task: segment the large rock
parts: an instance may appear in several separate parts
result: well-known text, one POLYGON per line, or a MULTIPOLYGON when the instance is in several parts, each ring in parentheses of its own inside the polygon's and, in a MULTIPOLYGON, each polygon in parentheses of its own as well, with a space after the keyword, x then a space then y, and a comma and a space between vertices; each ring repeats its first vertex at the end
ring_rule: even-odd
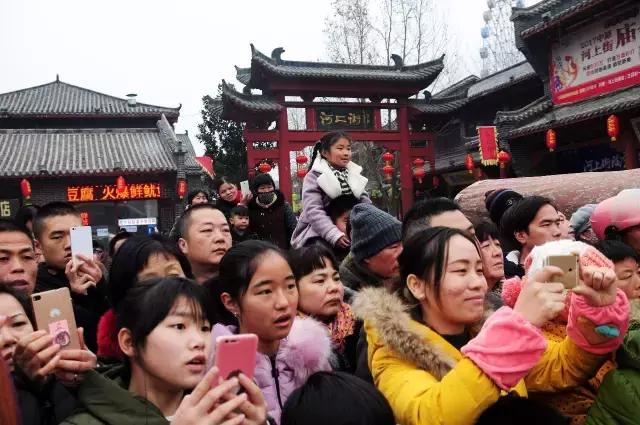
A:
POLYGON ((504 188, 510 188, 524 195, 539 195, 551 198, 562 212, 568 217, 581 206, 590 203, 597 203, 618 193, 623 189, 640 188, 640 169, 620 171, 587 173, 566 174, 535 177, 528 177, 505 179, 485 180, 474 183, 460 192, 455 199, 470 218, 488 217, 485 205, 485 193, 492 190, 504 188))

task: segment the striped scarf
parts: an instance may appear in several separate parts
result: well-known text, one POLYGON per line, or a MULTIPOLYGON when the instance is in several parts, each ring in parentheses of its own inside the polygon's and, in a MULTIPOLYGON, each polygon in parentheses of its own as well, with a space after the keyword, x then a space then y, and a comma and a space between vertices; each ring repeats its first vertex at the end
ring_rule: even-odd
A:
POLYGON ((338 180, 340 184, 341 190, 342 195, 349 195, 353 193, 348 183, 348 169, 338 169, 334 167, 329 163, 329 166, 338 180))

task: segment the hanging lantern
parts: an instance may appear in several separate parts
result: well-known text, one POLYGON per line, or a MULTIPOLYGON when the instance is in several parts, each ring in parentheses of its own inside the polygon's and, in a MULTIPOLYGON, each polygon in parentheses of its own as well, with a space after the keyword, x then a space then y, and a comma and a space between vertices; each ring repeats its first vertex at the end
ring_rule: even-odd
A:
POLYGON ((126 182, 124 178, 125 177, 119 176, 116 181, 116 190, 119 194, 124 192, 126 188, 126 182))
POLYGON ((506 164, 511 161, 511 156, 509 152, 504 151, 500 151, 497 156, 499 164, 502 169, 506 168, 506 164))
POLYGON ((383 168, 383 172, 385 175, 386 180, 391 180, 392 177, 394 172, 394 167, 390 165, 385 165, 383 168))
POLYGON ((297 177, 301 179, 302 179, 306 176, 307 172, 307 169, 305 168, 299 168, 296 172, 297 177))
POLYGON ((261 162, 258 167, 258 169, 262 174, 267 173, 271 171, 272 170, 272 166, 267 162, 261 162))
POLYGON ((546 134, 546 145, 549 150, 549 152, 553 152, 556 148, 557 144, 557 138, 555 130, 551 129, 549 129, 546 134))
POLYGON ((616 141, 619 134, 620 129, 619 126, 619 120, 617 116, 616 115, 612 115, 607 118, 607 131, 608 135, 611 139, 612 143, 616 141))
POLYGON ((177 192, 179 199, 183 199, 187 193, 187 183, 185 179, 179 179, 177 183, 177 192))
POLYGON ((432 178, 432 184, 434 188, 435 188, 439 187, 440 181, 439 182, 439 177, 436 175, 435 174, 432 178))
POLYGON ((308 158, 304 155, 301 154, 296 157, 296 163, 300 165, 303 165, 307 163, 308 162, 308 158))
POLYGON ((466 157, 465 160, 465 166, 468 171, 469 174, 473 174, 474 166, 474 162, 473 155, 469 153, 466 157))
POLYGON ((25 200, 29 200, 31 197, 32 192, 30 183, 27 179, 23 179, 20 184, 21 190, 22 195, 25 200))
POLYGON ((394 158, 394 154, 388 151, 382 155, 382 160, 384 161, 386 165, 389 165, 393 162, 394 158))
POLYGON ((413 172, 414 177, 418 180, 418 183, 422 183, 422 179, 426 176, 426 171, 422 167, 420 168, 415 168, 413 172))
POLYGON ((416 158, 412 161, 413 167, 414 165, 413 171, 413 175, 419 183, 422 183, 422 179, 426 176, 426 172, 424 168, 425 161, 421 158, 416 158))

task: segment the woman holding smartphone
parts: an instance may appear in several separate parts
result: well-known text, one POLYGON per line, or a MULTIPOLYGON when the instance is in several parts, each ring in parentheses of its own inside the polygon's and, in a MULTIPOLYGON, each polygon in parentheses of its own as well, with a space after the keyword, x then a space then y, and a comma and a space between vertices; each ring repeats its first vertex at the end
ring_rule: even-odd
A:
POLYGON ((22 424, 27 425, 57 424, 71 414, 76 404, 73 388, 78 386, 85 376, 85 372, 96 366, 96 356, 87 350, 82 339, 82 328, 78 329, 81 343, 81 350, 60 350, 60 346, 55 344, 51 335, 46 330, 34 331, 33 325, 35 321, 31 301, 23 294, 4 285, 0 285, 0 348, 3 359, 11 373, 16 390, 22 424))
POLYGON ((204 290, 192 280, 176 277, 167 277, 140 283, 128 291, 116 314, 118 326, 118 343, 125 356, 124 364, 110 369, 103 375, 90 370, 78 393, 82 411, 68 418, 63 424, 87 425, 92 424, 125 425, 142 424, 173 424, 232 425, 241 424, 262 425, 266 423, 266 406, 258 388, 244 375, 224 381, 220 380, 215 368, 205 374, 205 361, 209 350, 211 313, 206 304, 204 290), (246 391, 237 395, 240 386, 246 391))
POLYGON ((254 379, 266 398, 269 416, 279 423, 282 408, 288 397, 294 390, 304 384, 308 376, 318 371, 330 370, 329 358, 332 349, 327 329, 311 318, 297 318, 298 290, 293 273, 282 251, 270 243, 259 241, 245 241, 231 248, 220 262, 220 276, 204 284, 214 296, 214 301, 220 313, 219 324, 214 326, 212 337, 214 341, 221 336, 250 333, 257 335, 258 343, 254 379))
POLYGON ((588 379, 596 368, 619 346, 622 337, 598 338, 587 324, 602 322, 616 326, 623 335, 628 323, 629 305, 624 294, 615 287, 615 273, 606 268, 586 267, 582 269, 582 284, 573 290, 566 338, 558 343, 546 340, 540 328, 565 309, 564 285, 553 282, 553 277, 561 274, 561 270, 550 266, 542 268, 525 284, 514 308, 503 307, 494 312, 485 311, 486 280, 483 274, 482 258, 476 241, 457 229, 435 227, 417 234, 405 242, 400 258, 401 284, 397 294, 390 294, 383 288, 368 288, 361 291, 354 303, 354 310, 364 319, 369 345, 368 360, 376 386, 387 398, 399 423, 405 425, 429 423, 471 425, 502 396, 515 392, 522 397, 537 391, 555 392, 578 385, 588 379), (476 328, 484 320, 481 329, 476 328))

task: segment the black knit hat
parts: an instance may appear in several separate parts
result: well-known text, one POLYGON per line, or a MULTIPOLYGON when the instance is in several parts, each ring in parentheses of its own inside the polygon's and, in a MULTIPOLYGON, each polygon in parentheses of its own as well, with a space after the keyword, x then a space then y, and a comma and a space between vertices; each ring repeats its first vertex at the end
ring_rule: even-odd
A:
POLYGON ((498 189, 485 193, 485 206, 492 220, 496 225, 500 226, 500 222, 502 217, 505 212, 514 202, 523 198, 523 196, 511 189, 498 189))
POLYGON ((351 237, 352 239, 351 252, 355 260, 359 262, 376 254, 391 245, 400 241, 402 236, 402 223, 394 217, 371 204, 365 203, 360 203, 354 207, 350 215, 350 221, 352 230, 351 237))
POLYGON ((258 188, 263 185, 273 185, 274 189, 275 188, 275 184, 273 179, 270 174, 266 173, 261 173, 256 176, 251 183, 251 190, 254 195, 258 192, 258 188))

